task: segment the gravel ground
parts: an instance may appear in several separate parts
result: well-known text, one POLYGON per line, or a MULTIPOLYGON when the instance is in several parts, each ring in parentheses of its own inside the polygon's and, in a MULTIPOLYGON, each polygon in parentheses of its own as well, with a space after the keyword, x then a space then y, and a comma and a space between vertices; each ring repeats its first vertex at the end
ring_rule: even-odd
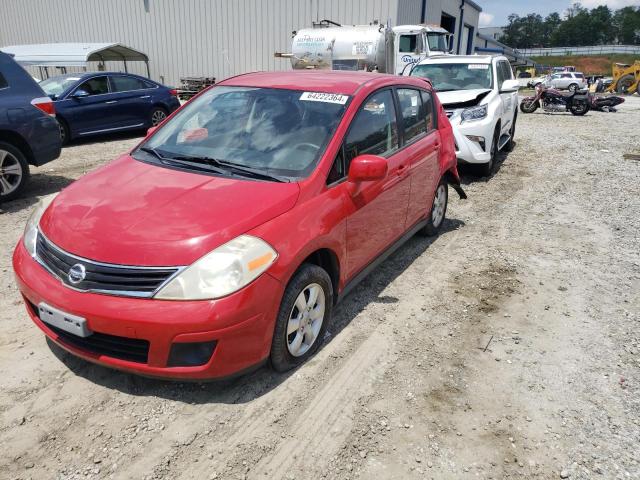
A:
POLYGON ((10 255, 36 198, 57 190, 134 145, 139 139, 126 136, 66 147, 60 160, 35 170, 27 198, 2 205, 0 221, 0 372, 0 478, 299 479, 467 479, 640 478, 640 254, 640 162, 622 156, 640 152, 638 136, 629 134, 640 121, 640 98, 628 98, 617 114, 592 112, 581 118, 565 114, 519 115, 516 146, 489 180, 464 175, 469 200, 452 199, 443 233, 435 239, 414 238, 376 270, 338 308, 325 346, 309 363, 285 376, 263 369, 231 382, 199 384, 170 383, 131 376, 81 362, 48 342, 28 319, 12 277, 10 255))

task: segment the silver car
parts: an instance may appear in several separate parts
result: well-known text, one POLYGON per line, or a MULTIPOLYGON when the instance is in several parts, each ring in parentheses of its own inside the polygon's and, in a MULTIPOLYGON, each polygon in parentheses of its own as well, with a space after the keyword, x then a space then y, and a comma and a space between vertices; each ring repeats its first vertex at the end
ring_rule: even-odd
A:
POLYGON ((573 92, 587 88, 587 83, 583 74, 578 72, 560 72, 550 75, 544 82, 545 86, 560 89, 567 89, 573 92))

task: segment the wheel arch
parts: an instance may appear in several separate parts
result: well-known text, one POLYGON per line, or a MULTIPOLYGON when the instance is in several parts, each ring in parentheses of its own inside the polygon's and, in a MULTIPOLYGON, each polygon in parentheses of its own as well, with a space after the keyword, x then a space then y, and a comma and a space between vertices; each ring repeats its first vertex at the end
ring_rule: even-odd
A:
POLYGON ((328 273, 331 280, 333 291, 334 292, 333 299, 334 305, 337 301, 338 297, 338 291, 340 279, 340 266, 337 254, 331 248, 319 248, 307 256, 295 270, 297 272, 300 266, 306 263, 312 264, 324 269, 328 273))
POLYGON ((34 164, 34 157, 33 152, 27 141, 19 134, 13 131, 9 130, 4 130, 0 129, 0 142, 8 143, 12 145, 16 148, 20 150, 27 160, 28 164, 34 164))

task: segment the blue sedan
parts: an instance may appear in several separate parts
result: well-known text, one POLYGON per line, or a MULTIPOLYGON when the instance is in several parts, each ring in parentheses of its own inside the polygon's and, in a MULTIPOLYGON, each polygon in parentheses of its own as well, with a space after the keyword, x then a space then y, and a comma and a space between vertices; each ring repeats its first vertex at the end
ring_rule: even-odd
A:
POLYGON ((158 124, 180 106, 176 91, 146 78, 131 74, 111 72, 94 72, 93 73, 67 74, 53 77, 39 83, 43 90, 55 103, 56 117, 60 125, 61 137, 64 145, 75 138, 121 131, 148 128, 158 124))

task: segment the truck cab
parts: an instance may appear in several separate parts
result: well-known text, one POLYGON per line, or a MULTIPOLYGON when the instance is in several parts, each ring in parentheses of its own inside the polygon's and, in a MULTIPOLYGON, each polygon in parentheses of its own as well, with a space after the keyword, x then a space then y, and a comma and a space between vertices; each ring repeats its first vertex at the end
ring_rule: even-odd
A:
POLYGON ((392 28, 392 50, 393 58, 388 61, 394 64, 395 73, 399 75, 409 75, 412 66, 429 56, 446 54, 450 52, 452 35, 448 31, 441 27, 435 26, 411 25, 403 25, 392 28))

